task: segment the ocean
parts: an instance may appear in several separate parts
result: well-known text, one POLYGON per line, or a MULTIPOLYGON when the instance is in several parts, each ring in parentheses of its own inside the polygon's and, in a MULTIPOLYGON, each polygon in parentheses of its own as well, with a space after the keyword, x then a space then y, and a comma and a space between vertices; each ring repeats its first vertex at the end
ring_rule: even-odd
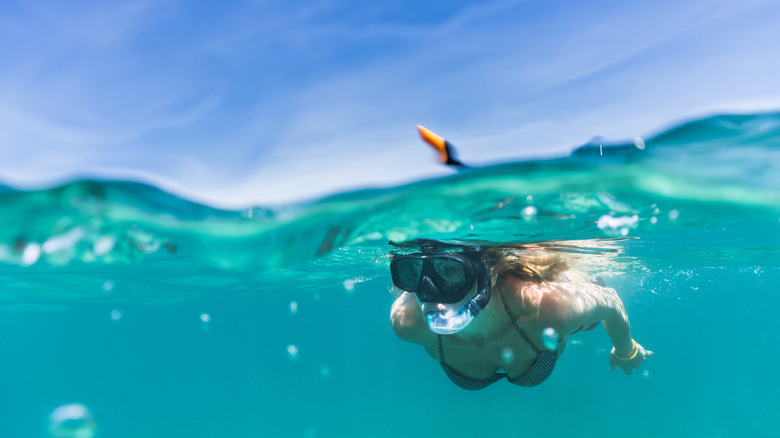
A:
POLYGON ((780 409, 780 354, 775 349, 780 278, 780 113, 715 116, 686 122, 653 136, 619 143, 594 139, 564 158, 498 164, 391 188, 368 189, 280 207, 226 211, 195 203, 148 185, 128 181, 80 180, 37 191, 0 186, 0 438, 258 437, 620 437, 780 437, 776 414, 780 409), (503 381, 476 393, 455 387, 421 347, 397 339, 390 326, 391 286, 388 243, 418 238, 469 241, 484 244, 536 244, 570 256, 582 268, 617 290, 630 316, 633 338, 656 354, 630 375, 611 371, 608 360, 611 343, 602 328, 573 335, 552 376, 541 385, 524 389, 503 381))

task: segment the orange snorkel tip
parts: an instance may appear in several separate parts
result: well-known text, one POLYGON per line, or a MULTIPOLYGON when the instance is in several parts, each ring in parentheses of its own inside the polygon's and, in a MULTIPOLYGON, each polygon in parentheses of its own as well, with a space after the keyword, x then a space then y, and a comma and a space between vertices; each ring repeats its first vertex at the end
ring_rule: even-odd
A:
POLYGON ((436 150, 439 155, 439 160, 442 164, 461 167, 467 167, 455 157, 455 149, 451 144, 442 137, 438 135, 426 128, 420 125, 417 126, 417 127, 422 139, 436 150))
POLYGON ((418 130, 423 140, 430 145, 437 151, 439 155, 439 159, 442 164, 446 164, 448 160, 449 156, 447 149, 446 140, 442 137, 438 135, 426 128, 420 125, 417 125, 418 130))

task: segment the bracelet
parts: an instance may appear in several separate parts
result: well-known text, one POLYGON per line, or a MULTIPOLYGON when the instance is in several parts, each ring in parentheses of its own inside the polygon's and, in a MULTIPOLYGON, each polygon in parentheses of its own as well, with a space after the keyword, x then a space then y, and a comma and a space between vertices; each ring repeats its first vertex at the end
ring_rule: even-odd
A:
POLYGON ((629 356, 628 357, 619 355, 615 352, 615 348, 613 346, 612 353, 617 359, 625 361, 630 361, 632 360, 638 355, 639 349, 636 342, 632 338, 632 343, 634 348, 633 353, 629 356))

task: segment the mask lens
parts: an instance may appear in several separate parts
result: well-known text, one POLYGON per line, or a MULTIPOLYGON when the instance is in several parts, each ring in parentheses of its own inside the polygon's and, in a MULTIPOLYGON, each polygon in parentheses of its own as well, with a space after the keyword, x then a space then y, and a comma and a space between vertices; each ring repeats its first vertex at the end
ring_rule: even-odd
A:
POLYGON ((459 261, 450 259, 433 259, 431 262, 436 273, 445 285, 450 288, 461 288, 467 283, 467 277, 463 263, 459 261))
POLYGON ((423 260, 419 258, 402 258, 391 261, 391 272, 394 284, 401 290, 412 292, 416 290, 419 285, 421 279, 423 267, 423 260))

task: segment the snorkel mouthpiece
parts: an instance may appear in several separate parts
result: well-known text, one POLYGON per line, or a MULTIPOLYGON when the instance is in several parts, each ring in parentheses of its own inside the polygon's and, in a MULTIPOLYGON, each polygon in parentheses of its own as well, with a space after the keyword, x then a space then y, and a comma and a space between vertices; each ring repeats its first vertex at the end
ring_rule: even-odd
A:
POLYGON ((429 312, 425 314, 426 323, 431 331, 435 333, 444 335, 456 333, 462 330, 472 322, 477 315, 482 309, 470 303, 465 306, 455 309, 447 308, 437 312, 429 312))

